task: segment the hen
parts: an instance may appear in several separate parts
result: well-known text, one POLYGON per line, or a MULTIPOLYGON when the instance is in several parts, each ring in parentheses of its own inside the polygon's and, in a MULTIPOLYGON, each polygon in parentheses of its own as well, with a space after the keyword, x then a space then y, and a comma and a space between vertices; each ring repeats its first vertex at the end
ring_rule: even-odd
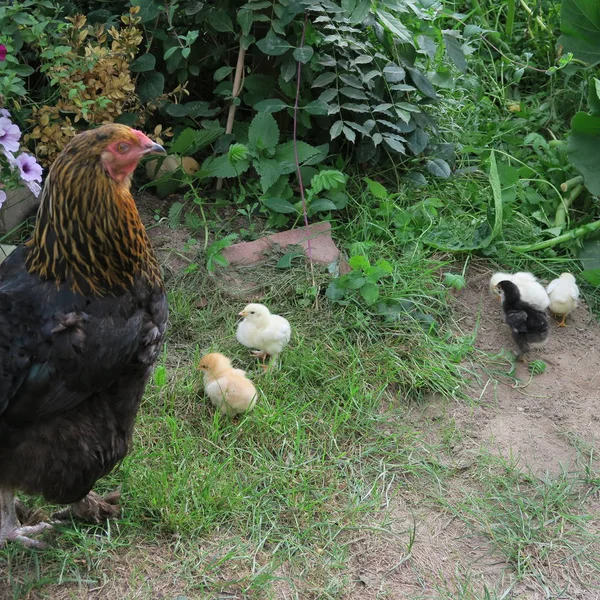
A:
MULTIPOLYGON (((246 347, 258 349, 252 353, 264 361, 269 354, 272 358, 271 365, 277 366, 279 356, 290 340, 291 334, 291 327, 288 321, 283 317, 271 314, 268 308, 261 304, 249 304, 238 314, 244 318, 238 325, 236 334, 237 340, 246 347)), ((263 363, 263 368, 268 368, 263 363)))
POLYGON ((501 296, 506 322, 511 329, 512 336, 519 348, 519 358, 525 362, 525 355, 532 348, 542 347, 546 342, 549 334, 549 327, 546 315, 521 299, 519 288, 511 281, 503 280, 498 283, 498 290, 501 296))
POLYGON ((213 405, 220 410, 222 414, 233 416, 241 414, 252 409, 256 403, 257 393, 253 384, 245 375, 245 371, 233 368, 229 359, 220 353, 210 353, 201 358, 198 368, 203 374, 205 392, 213 405))
POLYGON ((76 509, 93 502, 88 494, 98 479, 109 473, 128 451, 135 419, 145 386, 161 347, 168 316, 167 301, 159 267, 130 192, 130 177, 142 156, 165 151, 142 133, 124 125, 110 124, 76 135, 51 166, 42 195, 34 232, 25 245, 16 249, 0 266, 0 548, 9 540, 38 548, 44 544, 30 537, 51 526, 45 522, 33 527, 20 527, 15 510, 14 491, 43 496, 49 503, 77 504, 76 509))

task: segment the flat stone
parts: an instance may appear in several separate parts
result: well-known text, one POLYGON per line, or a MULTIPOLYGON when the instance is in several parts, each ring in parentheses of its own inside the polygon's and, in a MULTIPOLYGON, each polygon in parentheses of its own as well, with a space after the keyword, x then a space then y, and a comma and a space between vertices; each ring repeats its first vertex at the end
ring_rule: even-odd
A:
POLYGON ((327 222, 321 222, 310 225, 307 233, 306 226, 270 235, 251 242, 243 242, 230 246, 223 251, 224 256, 232 265, 248 265, 257 263, 265 259, 265 255, 275 244, 284 249, 288 246, 301 246, 308 258, 308 241, 310 237, 311 257, 314 262, 329 265, 340 258, 340 253, 331 236, 331 225, 327 222))
POLYGON ((0 265, 4 260, 4 259, 18 246, 0 244, 0 265))
POLYGON ((39 200, 27 187, 23 187, 12 190, 6 190, 7 197, 0 210, 0 234, 5 234, 14 229, 27 219, 34 210, 39 204, 39 200))

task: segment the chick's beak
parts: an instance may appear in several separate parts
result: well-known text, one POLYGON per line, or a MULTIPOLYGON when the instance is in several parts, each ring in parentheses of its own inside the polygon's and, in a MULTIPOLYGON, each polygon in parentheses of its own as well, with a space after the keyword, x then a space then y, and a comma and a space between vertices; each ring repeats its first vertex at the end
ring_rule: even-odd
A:
POLYGON ((246 317, 247 315, 248 314, 244 311, 241 311, 241 312, 237 314, 242 317, 246 317))
POLYGON ((151 142, 144 147, 143 153, 144 155, 155 154, 166 154, 166 150, 160 145, 156 143, 152 142, 151 142))

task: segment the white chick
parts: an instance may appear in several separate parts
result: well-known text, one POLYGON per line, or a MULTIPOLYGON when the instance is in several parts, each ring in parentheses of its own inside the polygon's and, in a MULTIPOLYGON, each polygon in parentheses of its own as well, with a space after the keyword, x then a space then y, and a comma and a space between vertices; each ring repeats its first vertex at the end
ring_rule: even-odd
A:
POLYGON ((522 300, 536 309, 542 311, 546 310, 550 304, 550 300, 547 292, 532 273, 524 272, 518 272, 514 274, 502 273, 499 272, 492 275, 489 286, 491 292, 498 296, 500 301, 500 295, 497 287, 499 282, 505 280, 511 281, 518 287, 521 299, 522 300))
POLYGON ((571 312, 578 306, 579 290, 575 278, 572 274, 567 272, 560 275, 560 277, 551 281, 547 288, 547 292, 550 299, 550 311, 557 317, 563 317, 558 324, 560 327, 566 326, 565 320, 567 315, 571 312))
POLYGON ((257 395, 254 385, 245 375, 245 371, 232 368, 231 361, 221 353, 210 353, 201 358, 198 368, 203 374, 205 392, 212 404, 224 414, 232 417, 250 410, 255 406, 257 395))
MULTIPOLYGON (((259 304, 249 304, 238 314, 245 318, 238 324, 236 335, 238 341, 246 347, 258 349, 253 354, 264 361, 269 354, 272 358, 270 363, 276 367, 279 356, 290 340, 291 334, 291 326, 286 319, 278 315, 271 314, 266 306, 259 304)), ((263 368, 268 368, 263 363, 263 368)))

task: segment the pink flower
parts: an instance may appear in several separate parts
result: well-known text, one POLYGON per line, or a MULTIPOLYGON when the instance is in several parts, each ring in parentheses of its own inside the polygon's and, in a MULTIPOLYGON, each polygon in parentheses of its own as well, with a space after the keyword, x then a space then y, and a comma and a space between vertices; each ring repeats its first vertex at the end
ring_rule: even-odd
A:
POLYGON ((32 156, 23 153, 18 156, 14 162, 15 166, 19 168, 21 179, 26 182, 41 182, 42 178, 42 167, 37 163, 36 159, 32 156))
POLYGON ((4 44, 0 44, 0 61, 4 61, 7 55, 7 49, 5 45, 4 44))
POLYGON ((0 208, 1 208, 7 197, 6 193, 2 190, 0 190, 0 208))
POLYGON ((19 141, 21 134, 19 127, 11 122, 7 117, 0 117, 0 145, 4 148, 5 152, 17 152, 19 149, 19 141))
POLYGON ((1 108, 0 109, 0 117, 5 117, 9 119, 10 119, 11 115, 9 111, 7 109, 1 108))

